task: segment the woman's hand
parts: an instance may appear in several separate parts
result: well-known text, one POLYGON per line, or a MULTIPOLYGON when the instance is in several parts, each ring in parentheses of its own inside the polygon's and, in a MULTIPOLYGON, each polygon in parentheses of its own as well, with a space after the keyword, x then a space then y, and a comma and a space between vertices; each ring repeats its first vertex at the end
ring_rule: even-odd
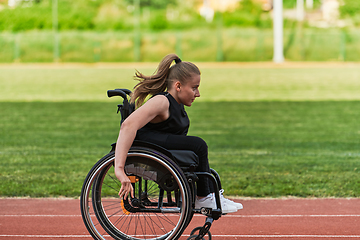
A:
POLYGON ((130 180, 126 174, 125 173, 123 169, 115 169, 115 174, 121 183, 121 187, 119 192, 119 196, 122 200, 122 198, 127 198, 130 192, 130 195, 133 199, 134 197, 134 193, 132 185, 130 180))

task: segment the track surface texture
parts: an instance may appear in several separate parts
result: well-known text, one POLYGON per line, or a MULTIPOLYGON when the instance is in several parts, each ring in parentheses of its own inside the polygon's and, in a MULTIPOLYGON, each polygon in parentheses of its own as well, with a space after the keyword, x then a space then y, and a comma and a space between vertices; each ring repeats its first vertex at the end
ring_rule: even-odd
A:
MULTIPOLYGON (((233 199, 237 202, 241 202, 245 208, 237 212, 223 216, 218 220, 214 222, 210 230, 214 239, 292 239, 360 239, 360 199, 355 198, 345 199, 333 198, 317 199, 284 198, 276 199, 233 199)), ((88 233, 82 221, 78 199, 69 199, 65 198, 53 199, 46 198, 42 199, 24 198, 1 198, 0 203, 0 238, 9 240, 18 239, 92 239, 88 233)), ((181 239, 186 239, 193 228, 204 225, 205 217, 196 214, 181 239)))

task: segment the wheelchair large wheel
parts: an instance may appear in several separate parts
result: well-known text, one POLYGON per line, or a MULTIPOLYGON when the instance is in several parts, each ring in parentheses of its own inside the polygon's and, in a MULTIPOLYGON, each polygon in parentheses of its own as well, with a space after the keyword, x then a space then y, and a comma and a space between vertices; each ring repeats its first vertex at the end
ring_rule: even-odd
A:
POLYGON ((191 194, 189 186, 183 173, 170 159, 149 149, 137 147, 132 147, 129 152, 125 167, 125 171, 132 182, 134 189, 135 198, 119 199, 118 194, 121 184, 117 179, 114 173, 114 152, 110 153, 101 159, 91 170, 86 178, 82 189, 81 198, 81 210, 84 222, 91 235, 96 239, 176 239, 181 236, 191 218, 192 213, 191 204, 191 194))

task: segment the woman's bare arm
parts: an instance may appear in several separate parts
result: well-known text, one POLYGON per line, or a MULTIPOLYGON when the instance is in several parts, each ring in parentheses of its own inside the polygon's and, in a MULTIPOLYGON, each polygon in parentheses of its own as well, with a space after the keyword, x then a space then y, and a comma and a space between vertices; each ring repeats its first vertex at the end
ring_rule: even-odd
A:
POLYGON ((128 152, 136 136, 137 131, 155 118, 163 118, 164 120, 168 117, 169 103, 166 97, 162 95, 158 95, 150 99, 142 106, 135 111, 122 123, 116 145, 115 156, 115 174, 116 176, 122 184, 119 193, 120 198, 127 197, 130 192, 133 197, 133 189, 131 183, 129 179, 125 173, 124 168, 128 152))

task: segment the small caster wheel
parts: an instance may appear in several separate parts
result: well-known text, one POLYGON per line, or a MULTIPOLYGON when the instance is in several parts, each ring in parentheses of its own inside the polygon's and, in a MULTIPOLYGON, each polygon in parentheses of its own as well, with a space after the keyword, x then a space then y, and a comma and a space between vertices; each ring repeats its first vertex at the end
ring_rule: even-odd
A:
MULTIPOLYGON (((202 227, 197 227, 193 229, 190 234, 190 237, 195 236, 195 237, 199 235, 200 233, 200 229, 201 231, 202 227)), ((201 239, 203 240, 211 240, 212 238, 210 231, 208 231, 206 235, 201 239)), ((190 239, 194 239, 196 238, 192 238, 190 239)))
MULTIPOLYGON (((199 236, 197 235, 192 235, 188 238, 186 239, 188 240, 192 240, 197 239, 195 238, 199 236)), ((203 238, 201 238, 201 240, 206 240, 203 238)))

